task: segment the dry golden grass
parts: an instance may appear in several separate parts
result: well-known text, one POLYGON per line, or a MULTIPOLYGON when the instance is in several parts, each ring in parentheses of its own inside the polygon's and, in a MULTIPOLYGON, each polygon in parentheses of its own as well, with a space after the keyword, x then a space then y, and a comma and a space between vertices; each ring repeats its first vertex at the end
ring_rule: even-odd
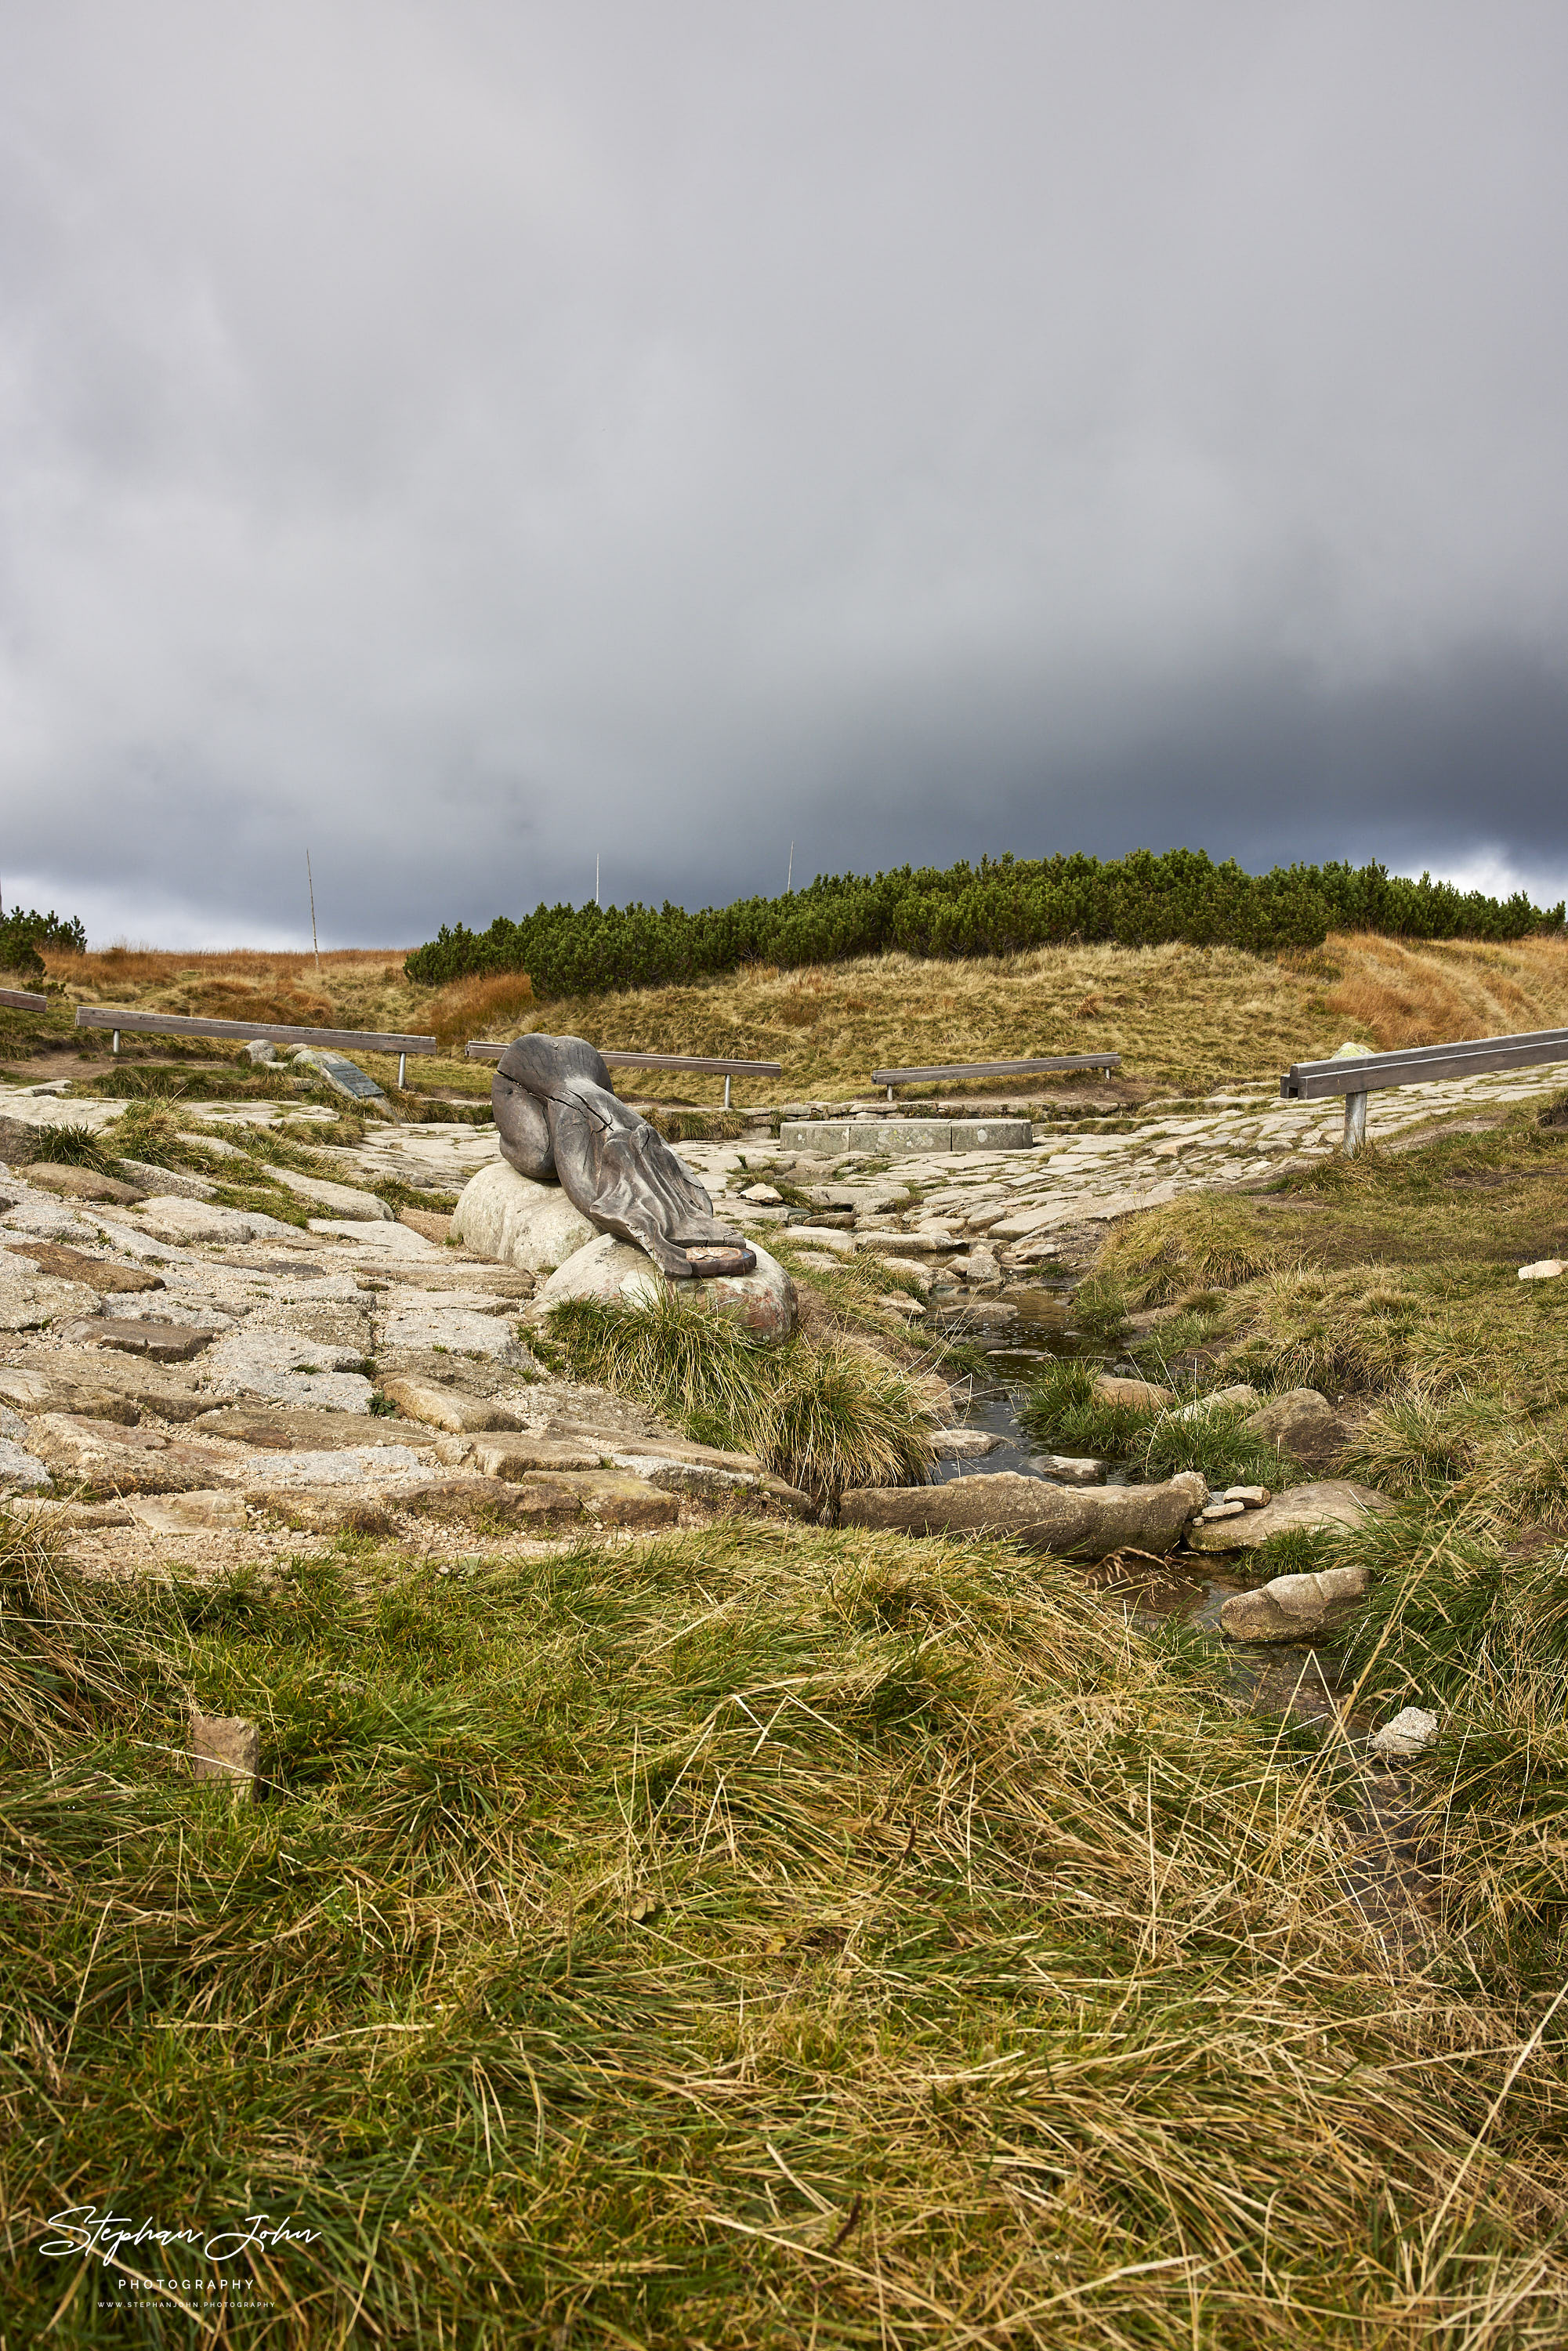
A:
POLYGON ((527 974, 501 974, 466 978, 447 986, 423 1004, 421 1018, 444 1046, 461 1048, 466 1040, 478 1038, 510 1039, 521 1027, 531 1024, 536 1009, 531 985, 527 974))
MULTIPOLYGON (((1201 1092, 1223 1082, 1272 1078, 1290 1061, 1330 1053, 1348 1037, 1379 1049, 1568 1023, 1568 944, 1559 939, 1411 946, 1370 935, 1341 935, 1310 955, 1258 957, 1228 948, 1061 946, 994 960, 929 962, 897 954, 792 972, 761 966, 693 985, 555 1000, 535 1008, 525 975, 501 975, 426 990, 405 979, 402 950, 342 950, 321 956, 247 951, 203 955, 120 949, 81 956, 48 955, 48 973, 78 1001, 119 1002, 221 1017, 432 1032, 460 1052, 463 1039, 531 1025, 583 1036, 603 1048, 779 1061, 783 1079, 744 1085, 742 1099, 845 1098, 870 1091, 874 1068, 1018 1058, 1107 1049, 1124 1055, 1123 1078, 1136 1086, 1201 1092)), ((718 1101, 722 1081, 647 1076, 637 1086, 655 1098, 718 1101)), ((478 1081, 460 1061, 438 1081, 478 1081)))
POLYGON ((1417 946, 1369 935, 1331 938, 1325 953, 1342 974, 1322 996, 1327 1009, 1350 1024, 1347 1033, 1365 1033, 1381 1050, 1468 1039, 1568 1023, 1568 946, 1560 938, 1530 939, 1504 946, 1475 942, 1434 943, 1417 946))

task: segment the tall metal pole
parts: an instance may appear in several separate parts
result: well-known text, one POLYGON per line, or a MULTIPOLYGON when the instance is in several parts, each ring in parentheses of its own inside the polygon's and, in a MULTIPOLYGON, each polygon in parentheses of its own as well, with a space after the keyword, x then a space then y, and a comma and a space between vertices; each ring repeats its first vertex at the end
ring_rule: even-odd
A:
POLYGON ((313 890, 313 876, 311 870, 308 849, 307 852, 308 875, 316 970, 319 976, 320 969, 319 954, 313 890))

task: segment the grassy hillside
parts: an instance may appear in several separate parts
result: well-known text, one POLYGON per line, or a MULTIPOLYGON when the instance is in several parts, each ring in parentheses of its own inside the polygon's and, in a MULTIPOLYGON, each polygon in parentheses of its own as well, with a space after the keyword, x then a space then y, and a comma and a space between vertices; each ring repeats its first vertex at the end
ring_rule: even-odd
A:
MULTIPOLYGON (((748 1091, 747 1098, 846 1097, 867 1091, 878 1065, 1002 1058, 1109 1048, 1122 1052, 1129 1079, 1165 1089, 1201 1092, 1226 1081, 1271 1078, 1291 1061, 1331 1051, 1348 1037, 1376 1048, 1568 1024, 1568 943, 1560 937, 1413 945, 1360 934, 1333 935, 1322 949, 1275 957, 1226 948, 1061 946, 998 958, 935 963, 895 954, 787 973, 761 965, 697 984, 532 1004, 524 980, 506 976, 423 989, 405 979, 399 950, 351 950, 321 957, 248 952, 199 956, 120 950, 85 956, 47 953, 49 974, 73 1000, 120 1002, 244 1020, 332 1023, 434 1033, 455 1042, 467 1035, 507 1036, 531 1022, 614 1048, 779 1060, 783 1081, 748 1091)), ((415 1081, 486 1087, 484 1072, 459 1061, 419 1065, 415 1081)), ((10 1060, 36 1023, 0 1015, 0 1058, 10 1060)), ((719 1084, 683 1079, 646 1088, 695 1100, 717 1099, 719 1084)))

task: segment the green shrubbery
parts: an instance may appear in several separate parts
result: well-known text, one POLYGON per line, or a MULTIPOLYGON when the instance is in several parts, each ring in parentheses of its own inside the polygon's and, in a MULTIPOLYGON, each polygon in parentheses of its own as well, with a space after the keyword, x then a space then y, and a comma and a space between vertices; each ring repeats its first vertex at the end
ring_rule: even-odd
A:
POLYGON ((0 970, 42 979, 45 971, 40 950, 47 946, 84 954, 88 945, 84 927, 79 920, 61 918, 51 909, 48 914, 16 909, 8 915, 0 916, 0 970))
POLYGON ((1512 939, 1564 922, 1564 905, 1543 912, 1519 893, 1505 902, 1431 880, 1392 877, 1381 864, 1293 866, 1256 876, 1196 851, 1177 850, 1104 862, 1082 854, 1041 860, 983 860, 979 865, 821 877, 800 892, 689 913, 679 906, 541 906, 517 923, 501 915, 483 934, 448 925, 406 960, 405 972, 416 983, 440 986, 470 975, 527 970, 538 998, 689 981, 758 961, 792 968, 897 949, 929 958, 1001 956, 1071 939, 1140 946, 1173 942, 1265 951, 1317 946, 1331 929, 1371 930, 1402 937, 1512 939))

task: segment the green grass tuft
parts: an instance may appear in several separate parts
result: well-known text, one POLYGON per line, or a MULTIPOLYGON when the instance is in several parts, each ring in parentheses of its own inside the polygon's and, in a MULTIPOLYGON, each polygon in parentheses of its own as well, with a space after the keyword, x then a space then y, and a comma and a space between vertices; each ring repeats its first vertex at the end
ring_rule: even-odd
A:
POLYGON ((841 1338, 814 1343, 802 1337, 772 1348, 751 1343, 735 1326, 668 1289, 654 1302, 628 1309, 572 1301, 555 1310, 549 1323, 574 1374, 652 1405, 699 1441, 754 1453, 770 1471, 831 1506, 850 1487, 924 1483, 932 1457, 925 1398, 919 1385, 890 1361, 841 1338))

